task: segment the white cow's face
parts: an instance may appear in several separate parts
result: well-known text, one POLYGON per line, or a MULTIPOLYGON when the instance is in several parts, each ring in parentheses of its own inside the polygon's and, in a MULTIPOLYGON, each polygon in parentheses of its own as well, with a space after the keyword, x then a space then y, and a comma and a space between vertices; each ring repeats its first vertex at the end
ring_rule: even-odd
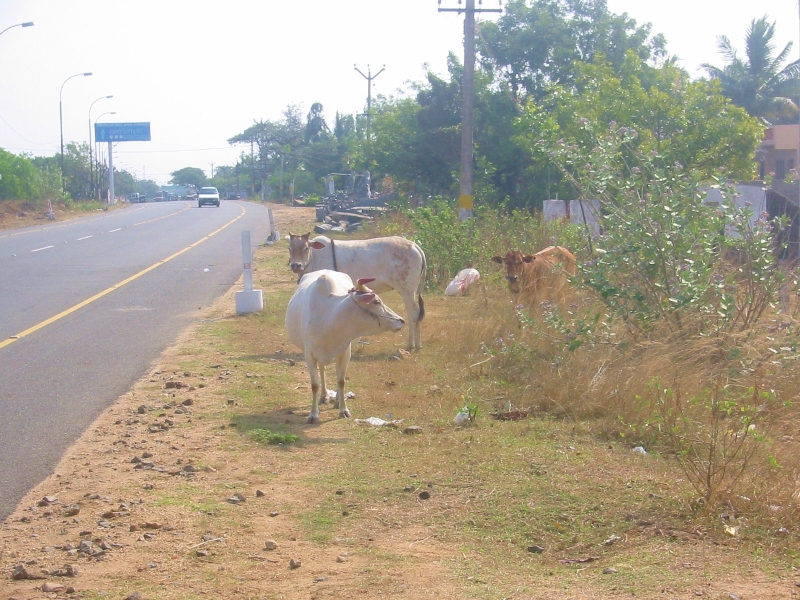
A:
POLYGON ((351 296, 361 309, 376 319, 376 323, 379 329, 384 329, 393 332, 399 331, 405 323, 403 318, 382 302, 381 298, 373 291, 361 285, 360 279, 358 286, 350 291, 351 296))
POLYGON ((310 260, 310 250, 309 239, 310 233, 299 235, 295 235, 290 233, 288 237, 290 254, 289 265, 293 272, 299 274, 303 274, 310 260))

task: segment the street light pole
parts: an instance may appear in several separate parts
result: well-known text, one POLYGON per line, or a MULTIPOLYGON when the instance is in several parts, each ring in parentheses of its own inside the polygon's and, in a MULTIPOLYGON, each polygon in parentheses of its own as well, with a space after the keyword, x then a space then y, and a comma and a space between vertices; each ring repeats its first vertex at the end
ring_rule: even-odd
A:
POLYGON ((90 104, 89 113, 89 143, 90 165, 90 197, 93 198, 94 196, 94 182, 93 173, 92 150, 92 130, 91 111, 94 104, 99 101, 103 99, 108 99, 113 98, 113 95, 109 95, 98 98, 90 104))
POLYGON ((84 73, 77 73, 67 78, 62 84, 59 95, 59 108, 60 130, 60 161, 62 185, 62 192, 66 191, 64 163, 64 151, 63 128, 63 121, 62 98, 64 85, 72 78, 80 76, 91 76, 92 72, 86 72, 84 73))
POLYGON ((12 28, 20 26, 23 27, 27 27, 34 26, 34 22, 23 22, 25 23, 20 23, 7 27, 1 31, 0 30, 0 35, 5 32, 12 28))
MULTIPOLYGON (((98 159, 97 169, 98 173, 97 199, 99 200, 100 182, 100 164, 98 159)), ((114 111, 110 111, 100 114, 95 120, 95 125, 104 115, 114 115, 117 113, 114 111)), ((99 158, 99 155, 96 151, 95 155, 99 158)), ((110 142, 108 146, 111 146, 110 142)))

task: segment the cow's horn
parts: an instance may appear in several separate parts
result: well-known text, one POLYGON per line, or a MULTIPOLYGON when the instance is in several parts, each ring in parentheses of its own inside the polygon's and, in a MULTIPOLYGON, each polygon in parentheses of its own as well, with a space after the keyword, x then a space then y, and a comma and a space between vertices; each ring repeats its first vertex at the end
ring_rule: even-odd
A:
POLYGON ((358 278, 356 286, 359 292, 365 293, 371 291, 365 285, 372 282, 376 279, 374 278, 358 278))

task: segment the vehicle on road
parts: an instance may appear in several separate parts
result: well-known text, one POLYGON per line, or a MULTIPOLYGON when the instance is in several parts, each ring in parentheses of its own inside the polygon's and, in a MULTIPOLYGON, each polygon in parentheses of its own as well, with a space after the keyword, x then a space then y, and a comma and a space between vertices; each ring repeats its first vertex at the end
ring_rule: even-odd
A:
POLYGON ((198 198, 198 207, 202 208, 205 204, 214 205, 219 208, 220 204, 220 195, 218 189, 215 187, 202 187, 199 191, 197 198, 198 198))
POLYGON ((146 202, 146 197, 142 194, 138 193, 134 193, 129 196, 129 203, 142 203, 146 202))

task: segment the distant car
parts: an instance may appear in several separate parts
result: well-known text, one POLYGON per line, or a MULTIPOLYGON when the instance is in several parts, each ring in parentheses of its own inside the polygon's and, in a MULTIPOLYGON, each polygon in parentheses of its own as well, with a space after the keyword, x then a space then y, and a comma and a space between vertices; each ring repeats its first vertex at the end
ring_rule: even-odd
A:
POLYGON ((134 193, 129 196, 129 203, 142 203, 146 202, 146 197, 142 194, 138 193, 134 193))
POLYGON ((203 207, 205 204, 214 205, 219 208, 220 204, 220 195, 218 189, 215 187, 202 187, 199 191, 197 198, 198 198, 198 207, 203 207))
POLYGON ((163 202, 168 200, 168 197, 165 192, 161 191, 157 191, 159 192, 156 192, 153 198, 154 203, 155 202, 163 202))

